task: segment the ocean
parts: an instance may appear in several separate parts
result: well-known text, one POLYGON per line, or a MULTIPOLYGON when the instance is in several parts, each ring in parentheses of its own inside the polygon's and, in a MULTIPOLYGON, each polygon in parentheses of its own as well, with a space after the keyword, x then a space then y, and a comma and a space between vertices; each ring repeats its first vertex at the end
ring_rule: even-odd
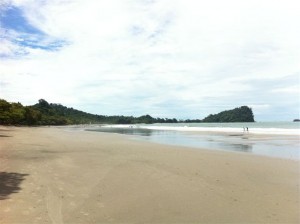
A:
POLYGON ((170 145, 175 145, 195 148, 196 149, 203 148, 201 149, 228 151, 242 153, 247 153, 264 156, 273 157, 296 160, 300 160, 300 122, 256 122, 254 123, 200 123, 148 124, 124 125, 92 125, 86 128, 87 131, 107 132, 127 135, 136 140, 147 141, 170 145))

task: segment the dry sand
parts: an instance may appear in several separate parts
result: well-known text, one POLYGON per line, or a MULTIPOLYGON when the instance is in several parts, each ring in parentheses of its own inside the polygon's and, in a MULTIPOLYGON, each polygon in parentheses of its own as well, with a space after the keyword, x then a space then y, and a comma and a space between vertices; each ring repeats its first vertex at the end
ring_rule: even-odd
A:
POLYGON ((61 128, 10 128, 0 127, 0 223, 124 223, 299 223, 299 161, 277 159, 237 153, 212 151, 162 145, 151 143, 131 140, 125 135, 78 131, 67 131, 61 128))

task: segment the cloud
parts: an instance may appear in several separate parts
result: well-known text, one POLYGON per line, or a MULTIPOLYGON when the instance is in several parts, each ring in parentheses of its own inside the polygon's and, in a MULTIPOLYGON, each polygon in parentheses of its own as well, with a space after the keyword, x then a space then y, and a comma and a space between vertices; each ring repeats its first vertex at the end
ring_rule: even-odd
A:
POLYGON ((23 56, 31 54, 37 49, 46 50, 57 50, 65 44, 63 40, 58 39, 48 35, 30 23, 29 19, 25 15, 26 10, 24 8, 7 3, 0 5, 1 14, 0 27, 0 39, 4 47, 0 49, 0 57, 5 58, 23 56))
POLYGON ((104 1, 68 0, 64 1, 50 0, 46 1, 20 0, 12 0, 0 5, 1 18, 0 41, 0 81, 11 85, 1 85, 0 96, 9 100, 30 104, 42 98, 98 114, 116 114, 139 115, 148 113, 157 116, 184 118, 202 118, 208 114, 243 105, 258 105, 254 108, 260 119, 272 119, 272 109, 276 115, 276 120, 282 114, 282 119, 291 119, 295 112, 299 112, 295 80, 299 80, 300 62, 299 43, 300 33, 298 29, 299 14, 297 10, 298 1, 288 0, 284 2, 267 0, 246 2, 234 0, 224 1, 163 0, 157 1, 136 0, 120 1, 116 0, 104 1), (280 106, 285 107, 284 113, 279 110, 280 106), (260 105, 270 105, 265 110, 260 105), (9 19, 16 18, 13 22, 9 19))

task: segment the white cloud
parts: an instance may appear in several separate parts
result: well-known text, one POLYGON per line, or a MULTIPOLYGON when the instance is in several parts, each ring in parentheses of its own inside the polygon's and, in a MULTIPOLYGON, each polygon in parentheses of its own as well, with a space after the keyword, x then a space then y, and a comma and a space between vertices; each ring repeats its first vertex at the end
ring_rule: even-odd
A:
MULTIPOLYGON (((48 35, 50 43, 53 39, 65 40, 65 45, 57 51, 49 51, 16 44, 12 40, 18 37, 12 35, 1 41, 0 53, 10 56, 21 50, 28 52, 27 56, 17 57, 7 57, 0 61, 0 82, 10 83, 0 90, 1 97, 14 101, 20 101, 24 103, 33 103, 42 97, 52 102, 58 102, 92 112, 102 114, 130 114, 139 115, 152 112, 156 116, 169 116, 198 118, 232 106, 251 105, 273 105, 273 94, 290 87, 284 87, 280 90, 273 90, 270 82, 280 82, 286 75, 299 74, 300 68, 299 38, 300 34, 297 23, 300 19, 297 9, 300 5, 297 0, 275 1, 268 0, 258 1, 217 0, 207 1, 183 0, 140 1, 136 0, 88 1, 84 0, 64 1, 52 0, 39 2, 31 0, 18 1, 14 0, 10 3, 21 8, 30 24, 48 35), (257 86, 252 80, 257 80, 264 89, 263 98, 257 90, 257 86)), ((296 87, 291 91, 286 91, 286 99, 290 98, 296 87)), ((295 110, 297 102, 288 109, 295 110)), ((283 104, 289 100, 281 99, 283 104)), ((42 44, 47 45, 47 38, 42 44)))
POLYGON ((298 97, 300 97, 300 87, 298 82, 298 85, 294 85, 289 87, 276 89, 272 90, 272 92, 277 93, 291 93, 298 94, 298 97))

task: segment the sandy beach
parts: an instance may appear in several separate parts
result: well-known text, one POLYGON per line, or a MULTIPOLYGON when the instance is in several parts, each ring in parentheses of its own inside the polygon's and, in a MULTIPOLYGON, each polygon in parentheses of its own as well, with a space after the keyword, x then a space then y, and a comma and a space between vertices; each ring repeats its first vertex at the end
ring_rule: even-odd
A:
POLYGON ((123 135, 96 132, 74 131, 56 127, 19 128, 15 127, 0 127, 0 223, 54 223, 58 224, 67 223, 300 223, 299 187, 300 173, 300 161, 265 157, 239 153, 215 151, 163 145, 154 143, 133 140, 123 135))

